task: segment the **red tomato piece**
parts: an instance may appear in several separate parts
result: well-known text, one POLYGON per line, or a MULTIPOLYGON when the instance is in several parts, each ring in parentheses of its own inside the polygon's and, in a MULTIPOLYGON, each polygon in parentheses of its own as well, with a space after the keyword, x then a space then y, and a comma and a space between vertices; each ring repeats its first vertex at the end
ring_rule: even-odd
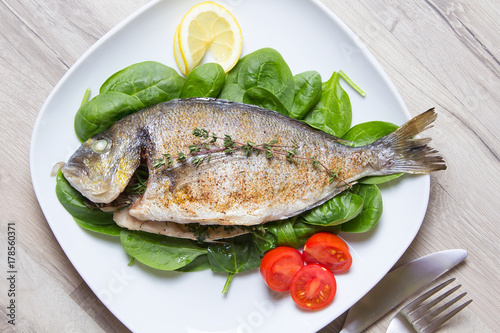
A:
POLYGON ((312 235, 306 242, 303 251, 303 259, 307 264, 318 263, 324 266, 330 270, 335 274, 346 272, 351 267, 352 261, 352 257, 350 254, 348 246, 341 238, 331 233, 322 232, 312 235))
POLYGON ((316 264, 303 266, 293 277, 290 289, 291 297, 298 306, 304 309, 313 310, 320 309, 331 303, 335 296, 337 288, 336 280, 332 272, 325 268, 324 266, 316 264))
POLYGON ((297 250, 291 247, 281 246, 267 252, 262 259, 260 266, 260 271, 262 276, 268 287, 275 291, 281 292, 289 290, 292 278, 295 274, 304 264, 301 253, 297 250))

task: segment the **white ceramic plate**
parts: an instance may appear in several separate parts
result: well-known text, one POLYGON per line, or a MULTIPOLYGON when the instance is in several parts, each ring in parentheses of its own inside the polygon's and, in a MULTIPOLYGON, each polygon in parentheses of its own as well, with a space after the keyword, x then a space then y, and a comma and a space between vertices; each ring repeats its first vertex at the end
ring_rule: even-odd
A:
MULTIPOLYGON (((352 248, 353 264, 349 273, 338 276, 338 292, 333 303, 322 311, 308 312, 300 310, 287 294, 274 293, 267 288, 256 270, 235 276, 227 296, 220 294, 227 276, 206 271, 191 273, 157 272, 138 263, 127 267, 129 259, 117 239, 82 230, 58 202, 55 193, 55 178, 49 175, 56 162, 67 160, 80 144, 73 130, 73 119, 86 89, 90 87, 94 93, 111 74, 131 64, 147 60, 155 60, 177 69, 172 52, 172 40, 175 28, 182 16, 196 1, 162 1, 151 2, 109 32, 83 55, 56 86, 43 106, 33 130, 30 155, 32 180, 39 203, 52 230, 69 259, 93 291, 116 316, 134 332, 275 332, 279 331, 312 332, 319 330, 344 312, 374 286, 402 255, 420 228, 427 206, 430 180, 429 176, 407 177, 383 186, 384 212, 378 226, 368 233, 360 235, 342 234, 352 248)), ((265 47, 273 47, 281 53, 294 73, 315 69, 327 80, 334 70, 344 70, 368 95, 363 99, 345 84, 353 105, 353 124, 376 119, 401 124, 409 118, 409 114, 396 90, 381 68, 356 37, 330 10, 316 1, 264 0, 228 0, 220 3, 231 10, 240 23, 244 38, 244 54, 265 47)))

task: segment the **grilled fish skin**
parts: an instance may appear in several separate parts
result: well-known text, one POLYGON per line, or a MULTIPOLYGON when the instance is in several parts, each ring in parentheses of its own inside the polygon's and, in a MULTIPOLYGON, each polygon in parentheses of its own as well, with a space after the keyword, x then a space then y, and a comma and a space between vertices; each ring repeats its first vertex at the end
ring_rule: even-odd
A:
MULTIPOLYGON (((352 147, 341 144, 342 140, 278 113, 249 105, 210 98, 195 98, 158 104, 128 116, 84 143, 61 170, 67 180, 86 197, 95 202, 107 203, 115 199, 127 184, 142 158, 146 160, 149 170, 149 176, 144 194, 129 207, 128 213, 137 220, 228 225, 254 225, 290 217, 319 205, 342 191, 360 178, 371 175, 385 175, 395 173, 426 173, 447 168, 444 161, 433 149, 427 146, 429 139, 410 139, 430 126, 437 114, 432 109, 414 118, 394 132, 372 144, 362 147, 352 147), (313 167, 311 160, 296 159, 292 163, 279 153, 268 159, 264 154, 246 156, 241 149, 230 154, 219 152, 211 154, 209 162, 195 167, 190 156, 185 162, 176 161, 170 166, 153 167, 154 161, 163 157, 189 151, 189 145, 206 142, 192 135, 194 128, 203 128, 222 137, 227 134, 236 142, 266 143, 278 139, 284 153, 296 144, 296 156, 314 158, 339 174, 332 183, 326 169, 313 167)), ((216 142, 210 148, 220 148, 220 142, 216 142)))

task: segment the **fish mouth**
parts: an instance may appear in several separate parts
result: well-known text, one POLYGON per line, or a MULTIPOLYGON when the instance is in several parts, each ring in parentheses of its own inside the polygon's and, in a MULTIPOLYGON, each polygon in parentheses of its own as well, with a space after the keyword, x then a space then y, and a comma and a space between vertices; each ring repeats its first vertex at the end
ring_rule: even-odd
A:
POLYGON ((68 164, 65 164, 61 169, 62 172, 65 177, 69 182, 70 180, 71 179, 78 179, 84 177, 88 178, 87 172, 84 170, 68 164))
POLYGON ((86 170, 69 164, 67 164, 62 167, 61 171, 68 182, 85 197, 95 203, 109 203, 116 199, 120 193, 120 191, 111 186, 110 180, 102 181, 95 181, 91 180, 86 170))

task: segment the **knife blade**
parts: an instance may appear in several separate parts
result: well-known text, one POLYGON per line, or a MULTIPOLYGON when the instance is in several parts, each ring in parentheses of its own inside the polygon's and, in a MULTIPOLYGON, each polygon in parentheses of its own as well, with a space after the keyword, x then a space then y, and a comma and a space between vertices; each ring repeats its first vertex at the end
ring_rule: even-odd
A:
POLYGON ((421 290, 437 278, 464 260, 467 256, 467 251, 462 249, 452 249, 430 254, 410 262, 390 272, 373 288, 349 310, 343 328, 339 333, 357 333, 361 332, 381 317, 413 294, 421 290))

